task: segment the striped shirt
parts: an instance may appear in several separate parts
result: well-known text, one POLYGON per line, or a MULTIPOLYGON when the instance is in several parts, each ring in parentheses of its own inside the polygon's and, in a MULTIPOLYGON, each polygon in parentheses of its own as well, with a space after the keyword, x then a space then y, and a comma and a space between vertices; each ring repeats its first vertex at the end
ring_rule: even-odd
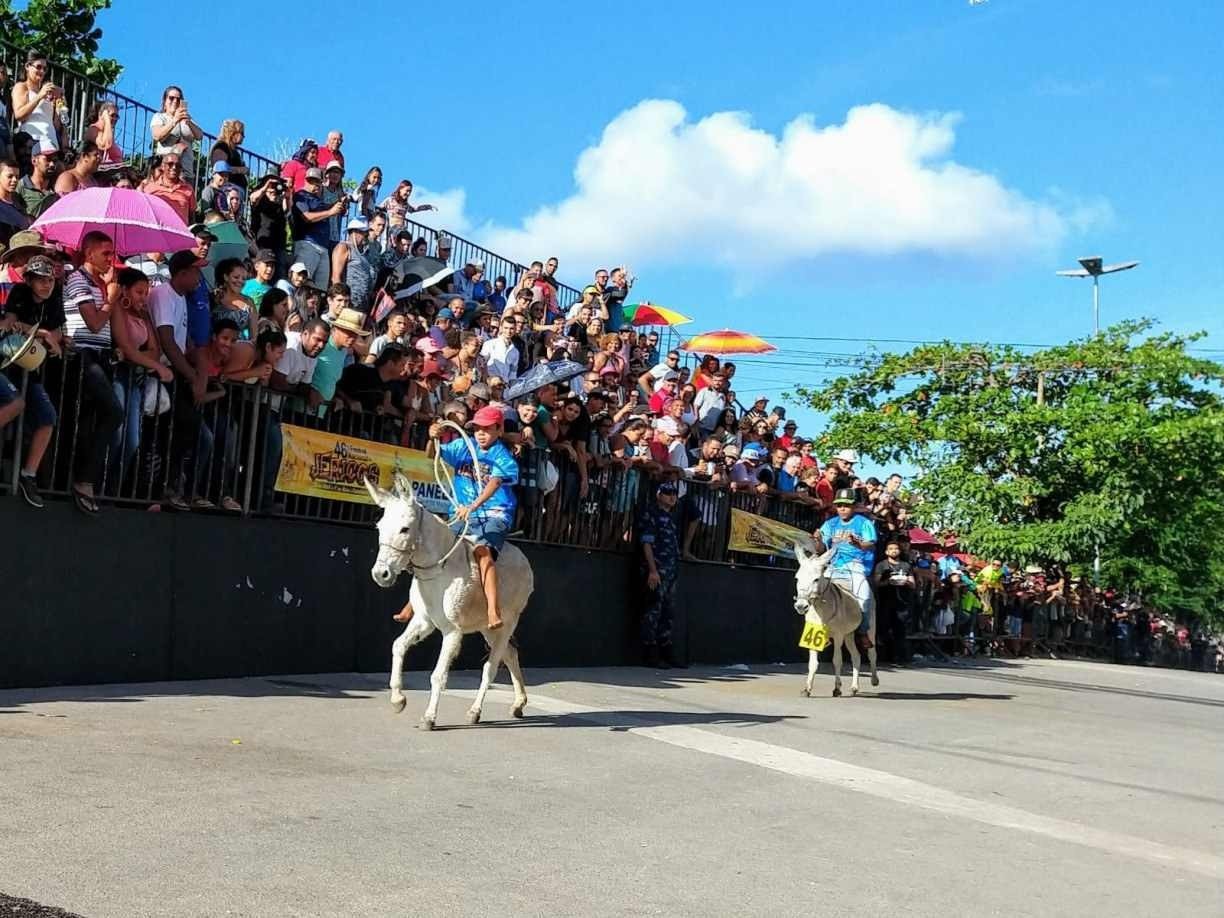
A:
POLYGON ((64 281, 64 310, 66 318, 66 331, 77 346, 99 349, 107 349, 112 347, 111 331, 109 321, 97 332, 90 330, 81 314, 81 304, 92 303, 99 309, 104 305, 105 299, 101 290, 95 284, 93 280, 85 271, 78 269, 67 274, 64 281))

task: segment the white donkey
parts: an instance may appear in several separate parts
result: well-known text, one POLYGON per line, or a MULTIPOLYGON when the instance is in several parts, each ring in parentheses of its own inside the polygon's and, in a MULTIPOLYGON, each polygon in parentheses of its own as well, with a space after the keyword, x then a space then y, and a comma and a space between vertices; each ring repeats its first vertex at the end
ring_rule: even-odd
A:
MULTIPOLYGON (((824 626, 828 632, 833 651, 832 661, 835 679, 832 697, 841 697, 842 646, 849 651, 852 667, 851 695, 858 695, 860 654, 854 640, 854 634, 862 620, 862 610, 853 593, 832 578, 828 565, 834 553, 833 548, 818 556, 807 550, 807 546, 797 542, 793 545, 799 565, 796 575, 796 611, 808 621, 824 626)), ((810 698, 818 666, 818 651, 809 650, 808 676, 802 695, 810 698)), ((879 682, 876 667, 875 635, 876 621, 873 615, 868 634, 872 644, 869 654, 872 686, 877 686, 879 682)))
POLYGON ((442 633, 441 651, 431 677, 431 695, 420 725, 426 729, 434 729, 440 696, 445 689, 448 675, 464 635, 480 631, 489 647, 489 656, 484 665, 480 687, 467 716, 469 724, 479 723, 484 698, 504 658, 516 693, 511 715, 522 718, 527 699, 518 652, 511 639, 533 589, 533 574, 527 558, 516 546, 506 543, 497 562, 503 628, 488 630, 485 597, 471 545, 467 542, 451 553, 456 538, 447 525, 423 507, 412 493, 410 483, 397 473, 393 492, 385 491, 367 481, 367 489, 383 513, 378 523, 379 551, 370 575, 380 587, 391 588, 403 571, 413 571, 410 598, 414 616, 393 645, 390 702, 398 714, 406 705, 402 684, 403 659, 407 649, 430 635, 436 629, 442 633))

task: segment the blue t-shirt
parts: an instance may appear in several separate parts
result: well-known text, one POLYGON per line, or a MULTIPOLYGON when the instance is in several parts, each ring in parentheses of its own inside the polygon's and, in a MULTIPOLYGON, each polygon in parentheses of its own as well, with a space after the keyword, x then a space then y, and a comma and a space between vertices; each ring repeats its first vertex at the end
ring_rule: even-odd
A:
POLYGON ((834 569, 846 568, 854 564, 861 564, 866 571, 871 571, 874 560, 874 549, 860 549, 849 541, 834 541, 837 536, 844 533, 856 535, 863 542, 872 543, 876 541, 877 535, 874 523, 862 515, 855 515, 848 521, 844 522, 836 516, 826 521, 820 528, 821 539, 826 547, 835 549, 831 564, 834 569))
MULTIPOLYGON (((484 451, 476 444, 476 451, 484 481, 494 476, 500 480, 500 488, 473 515, 477 521, 497 516, 509 524, 513 523, 516 505, 516 500, 513 488, 518 481, 519 471, 518 463, 508 448, 499 439, 484 451)), ((440 455, 445 462, 456 470, 455 487, 457 497, 462 504, 470 506, 481 494, 474 474, 471 453, 462 438, 441 446, 440 455)))
POLYGON ((963 567, 959 559, 952 554, 947 554, 940 558, 938 564, 938 568, 941 579, 947 579, 954 573, 961 572, 963 567))
POLYGON ((184 298, 187 305, 187 336, 190 343, 197 347, 205 347, 211 339, 211 303, 209 287, 202 277, 195 290, 189 292, 184 298))
POLYGON ((293 232, 296 239, 306 239, 326 249, 331 241, 329 231, 329 220, 326 219, 311 223, 300 214, 321 212, 329 208, 321 198, 306 191, 299 191, 294 194, 293 203, 294 209, 293 232))

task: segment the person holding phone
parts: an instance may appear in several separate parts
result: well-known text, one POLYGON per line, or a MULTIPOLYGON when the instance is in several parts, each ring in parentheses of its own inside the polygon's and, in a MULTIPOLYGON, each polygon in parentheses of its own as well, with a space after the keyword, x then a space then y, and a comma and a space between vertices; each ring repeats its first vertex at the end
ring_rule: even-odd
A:
POLYGON ((163 92, 162 110, 152 117, 150 127, 156 155, 163 156, 173 154, 179 157, 182 179, 194 187, 196 159, 193 144, 203 138, 203 131, 192 119, 182 89, 171 84, 163 92))
POLYGON ((48 79, 49 63, 45 56, 37 52, 32 52, 27 59, 25 67, 25 79, 14 84, 11 95, 13 119, 18 133, 27 133, 36 144, 52 144, 59 151, 68 145, 67 131, 56 110, 56 104, 63 99, 63 91, 48 79))

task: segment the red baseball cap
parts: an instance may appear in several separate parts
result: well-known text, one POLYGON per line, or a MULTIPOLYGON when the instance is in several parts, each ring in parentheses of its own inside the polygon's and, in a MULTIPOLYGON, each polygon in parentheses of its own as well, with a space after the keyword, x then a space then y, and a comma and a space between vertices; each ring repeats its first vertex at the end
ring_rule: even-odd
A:
POLYGON ((436 361, 432 360, 426 360, 423 364, 421 374, 421 378, 427 378, 433 376, 440 378, 445 378, 445 375, 436 361))
POLYGON ((478 410, 474 415, 468 426, 475 427, 491 427, 501 425, 504 421, 504 416, 501 409, 491 406, 487 406, 478 410))

